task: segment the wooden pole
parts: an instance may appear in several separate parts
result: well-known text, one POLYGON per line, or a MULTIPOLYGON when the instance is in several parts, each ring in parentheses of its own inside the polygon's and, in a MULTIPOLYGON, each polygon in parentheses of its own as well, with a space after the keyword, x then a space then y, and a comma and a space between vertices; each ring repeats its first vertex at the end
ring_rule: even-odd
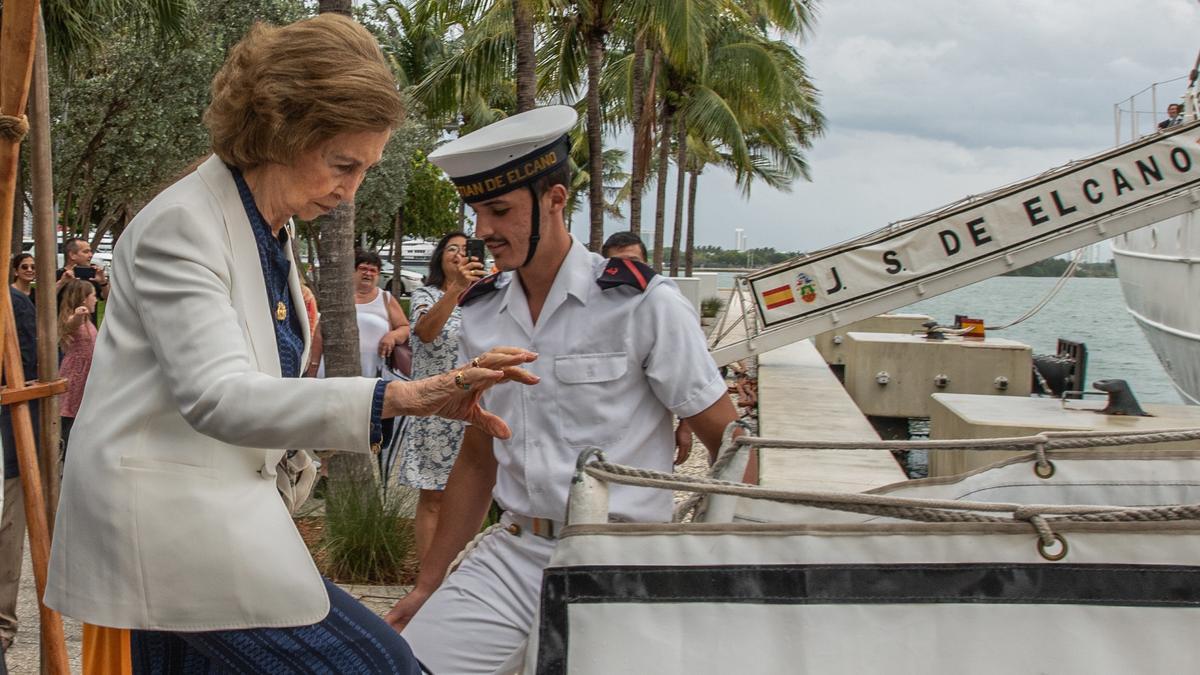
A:
MULTIPOLYGON (((55 226, 51 155, 48 70, 44 31, 38 29, 29 105, 31 141, 28 145, 33 208, 33 224, 35 248, 38 252, 36 260, 36 291, 38 350, 38 378, 47 382, 58 380, 58 317, 55 278, 58 245, 55 226)), ((38 438, 49 531, 52 536, 59 493, 59 453, 60 423, 57 397, 47 397, 40 401, 38 438)))
MULTIPOLYGON (((12 215, 20 141, 28 128, 23 114, 27 106, 39 16, 39 0, 8 0, 0 17, 0 252, 9 250, 13 230, 12 215)), ((59 615, 42 604, 45 590, 50 544, 39 466, 28 400, 11 404, 14 436, 24 495, 28 531, 40 612, 44 659, 43 672, 69 674, 62 623, 59 615)), ((10 295, 0 292, 0 342, 3 348, 3 371, 7 376, 8 392, 26 389, 10 295)), ((10 264, 9 256, 0 256, 0 279, 8 280, 10 264)))

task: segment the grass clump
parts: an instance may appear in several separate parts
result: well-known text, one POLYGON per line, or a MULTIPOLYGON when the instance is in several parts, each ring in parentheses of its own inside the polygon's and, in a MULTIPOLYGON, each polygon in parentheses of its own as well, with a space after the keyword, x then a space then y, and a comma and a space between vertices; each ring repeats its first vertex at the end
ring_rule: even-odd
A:
POLYGON ((340 481, 330 484, 326 499, 324 531, 320 549, 325 572, 329 577, 344 583, 379 584, 391 585, 406 582, 410 576, 409 563, 416 553, 411 521, 407 514, 412 512, 412 494, 399 490, 384 491, 374 482, 340 481))
POLYGON ((724 307, 724 301, 717 297, 710 297, 702 300, 700 304, 700 315, 704 318, 715 318, 724 307))

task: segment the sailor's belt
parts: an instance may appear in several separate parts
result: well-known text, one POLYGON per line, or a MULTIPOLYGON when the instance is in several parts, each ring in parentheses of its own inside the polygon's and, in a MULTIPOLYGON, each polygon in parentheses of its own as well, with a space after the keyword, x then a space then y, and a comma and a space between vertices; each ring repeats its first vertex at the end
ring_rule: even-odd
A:
POLYGON ((504 514, 510 522, 505 528, 511 535, 518 536, 524 533, 529 533, 542 538, 552 540, 557 539, 565 523, 549 519, 529 517, 508 511, 504 514))

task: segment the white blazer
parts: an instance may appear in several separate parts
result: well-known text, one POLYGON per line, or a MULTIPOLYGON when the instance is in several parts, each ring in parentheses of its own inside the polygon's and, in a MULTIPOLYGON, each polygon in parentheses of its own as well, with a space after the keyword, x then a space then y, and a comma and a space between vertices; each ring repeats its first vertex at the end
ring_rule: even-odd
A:
MULTIPOLYGON (((306 625, 322 621, 329 609, 327 593, 312 560, 276 489, 275 467, 285 448, 332 448, 368 453, 370 410, 375 381, 367 378, 281 379, 272 317, 254 236, 229 169, 212 156, 196 170, 157 196, 135 217, 115 248, 111 289, 89 379, 71 437, 57 517, 45 601, 48 606, 82 621, 107 627, 182 631, 306 625)), ((289 279, 293 303, 309 336, 295 264, 289 279)))

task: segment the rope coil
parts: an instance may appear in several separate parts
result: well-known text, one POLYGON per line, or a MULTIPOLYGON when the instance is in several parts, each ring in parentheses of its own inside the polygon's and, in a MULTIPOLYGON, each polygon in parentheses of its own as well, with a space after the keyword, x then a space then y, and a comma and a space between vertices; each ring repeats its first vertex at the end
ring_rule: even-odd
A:
POLYGON ((15 116, 0 114, 0 137, 15 143, 20 142, 29 131, 29 125, 25 115, 15 116))

